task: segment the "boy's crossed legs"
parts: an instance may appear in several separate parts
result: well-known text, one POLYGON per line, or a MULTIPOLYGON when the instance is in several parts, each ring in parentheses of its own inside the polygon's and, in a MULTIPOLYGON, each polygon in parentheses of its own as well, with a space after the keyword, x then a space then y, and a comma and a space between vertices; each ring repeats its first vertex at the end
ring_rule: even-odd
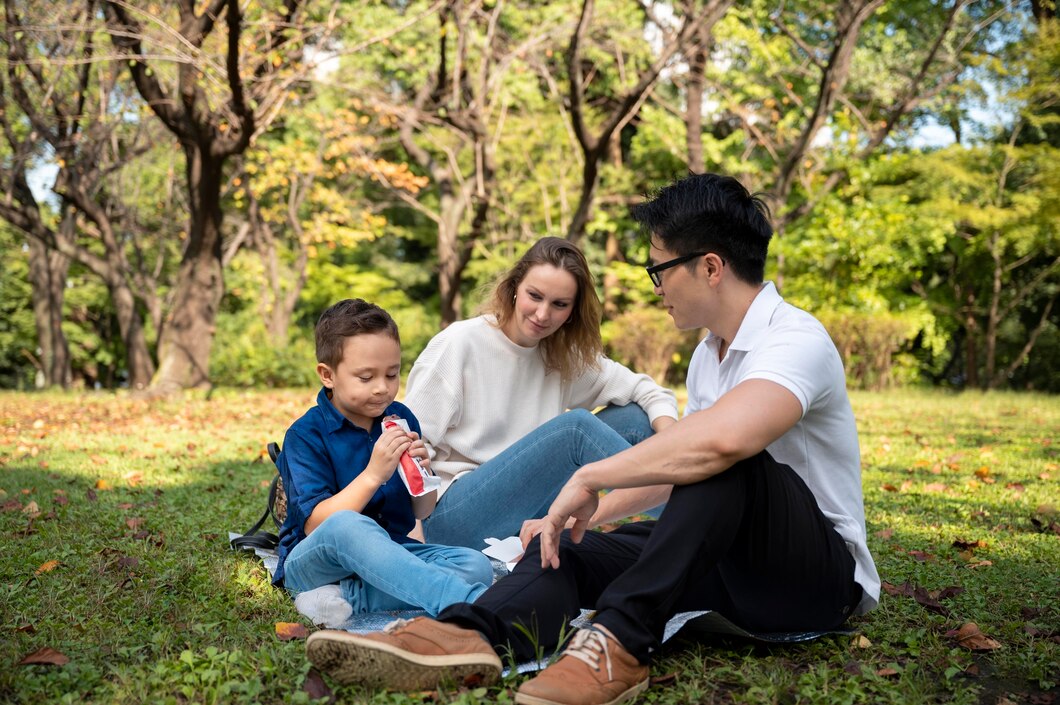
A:
POLYGON ((493 577, 492 565, 486 555, 472 549, 416 543, 398 543, 373 519, 352 511, 340 511, 329 517, 290 552, 285 564, 285 586, 293 596, 324 586, 337 584, 353 613, 405 610, 424 610, 433 616, 454 603, 473 601, 486 590, 493 577))

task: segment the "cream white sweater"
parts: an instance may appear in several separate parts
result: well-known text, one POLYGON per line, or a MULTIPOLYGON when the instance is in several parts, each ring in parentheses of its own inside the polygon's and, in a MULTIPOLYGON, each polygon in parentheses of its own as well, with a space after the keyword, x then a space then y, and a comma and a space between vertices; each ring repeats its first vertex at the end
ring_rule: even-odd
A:
POLYGON ((493 323, 493 317, 482 316, 454 323, 433 338, 416 361, 407 380, 405 401, 419 420, 432 461, 432 468, 443 480, 442 493, 455 479, 493 458, 534 429, 568 409, 583 408, 591 410, 604 405, 638 403, 652 421, 661 416, 678 417, 674 392, 656 384, 649 376, 635 373, 618 363, 601 355, 598 368, 586 370, 580 377, 565 383, 558 373, 547 374, 538 347, 526 348, 513 343, 493 323))

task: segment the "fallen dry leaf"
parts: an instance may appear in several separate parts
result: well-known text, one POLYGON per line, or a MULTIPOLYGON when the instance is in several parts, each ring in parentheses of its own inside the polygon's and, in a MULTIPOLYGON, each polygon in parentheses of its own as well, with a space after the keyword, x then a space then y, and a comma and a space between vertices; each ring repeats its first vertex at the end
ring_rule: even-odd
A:
POLYGON ((39 566, 36 570, 34 574, 39 575, 52 571, 60 565, 60 561, 56 560, 49 560, 39 566))
POLYGON ((866 649, 872 647, 872 642, 868 638, 863 635, 857 635, 854 640, 853 645, 857 648, 862 649, 866 649))
POLYGON ((19 663, 19 665, 49 665, 62 666, 68 663, 70 659, 60 652, 50 647, 45 647, 24 657, 19 663))
POLYGON ((948 486, 943 483, 930 483, 924 486, 924 492, 945 492, 948 486))
POLYGON ((334 700, 333 693, 317 670, 311 668, 308 673, 303 683, 302 690, 308 694, 310 698, 316 700, 324 698, 328 698, 329 703, 334 700))
POLYGON ((968 541, 960 539, 956 539, 951 545, 961 551, 966 551, 977 548, 987 548, 987 543, 983 540, 968 541))
POLYGON ((964 648, 974 651, 991 651, 1001 648, 1001 643, 983 634, 977 624, 970 622, 961 626, 956 632, 954 636, 957 644, 964 648))
POLYGON ((306 627, 299 623, 277 622, 275 625, 275 631, 278 638, 284 641, 307 638, 308 634, 306 627))
POLYGON ((965 591, 963 587, 955 586, 950 586, 937 591, 930 591, 931 596, 937 599, 947 599, 961 594, 965 591))
POLYGON ((141 526, 144 522, 144 519, 139 517, 134 517, 126 520, 126 524, 130 529, 135 530, 141 526))
POLYGON ((945 615, 948 614, 948 610, 932 596, 928 591, 921 587, 915 587, 913 593, 913 597, 916 602, 930 611, 945 615))
POLYGON ((890 539, 894 533, 894 529, 885 529, 877 532, 875 534, 878 538, 885 539, 890 539))
POLYGON ((885 667, 880 669, 876 671, 876 675, 883 677, 891 677, 899 675, 899 671, 893 668, 889 667, 885 667))
POLYGON ((31 501, 25 505, 22 510, 23 513, 31 516, 40 514, 40 510, 38 505, 35 501, 31 501))
POLYGON ((913 593, 913 587, 907 582, 900 586, 894 585, 884 580, 881 585, 882 589, 888 594, 894 596, 907 596, 911 597, 913 593))
POLYGON ((109 490, 111 487, 110 483, 106 480, 101 478, 99 478, 95 484, 95 489, 100 490, 109 490))

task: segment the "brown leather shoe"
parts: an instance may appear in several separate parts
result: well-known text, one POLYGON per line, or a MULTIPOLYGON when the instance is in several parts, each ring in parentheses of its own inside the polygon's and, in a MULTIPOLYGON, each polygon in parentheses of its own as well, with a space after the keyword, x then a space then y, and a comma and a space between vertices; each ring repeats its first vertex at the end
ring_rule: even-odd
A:
POLYGON ((396 690, 432 690, 445 681, 471 685, 488 685, 496 681, 502 670, 501 661, 489 643, 479 632, 423 617, 410 620, 398 620, 390 624, 381 632, 361 634, 332 630, 321 630, 310 635, 306 644, 307 657, 321 671, 343 684, 356 683, 372 687, 396 690))
POLYGON ((649 680, 649 668, 639 663, 618 641, 596 628, 591 627, 577 632, 559 660, 532 679, 522 684, 514 700, 521 705, 617 705, 631 699, 648 688, 649 680))

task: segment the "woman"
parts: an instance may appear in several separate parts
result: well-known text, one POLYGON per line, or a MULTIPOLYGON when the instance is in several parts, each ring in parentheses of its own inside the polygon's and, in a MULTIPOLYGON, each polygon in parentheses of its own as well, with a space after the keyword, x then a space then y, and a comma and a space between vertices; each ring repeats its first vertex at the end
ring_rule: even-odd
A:
MULTIPOLYGON (((562 485, 579 466, 611 456, 676 421, 677 409, 673 392, 603 356, 599 328, 601 307, 583 253, 565 239, 550 237, 538 241, 497 284, 485 315, 452 324, 432 339, 409 373, 405 402, 419 418, 434 470, 444 481, 435 511, 423 523, 427 542, 482 548, 484 538, 518 534, 524 520, 542 517, 562 485), (609 406, 596 416, 590 411, 598 406, 609 406)), ((630 515, 666 501, 667 488, 611 492, 594 518, 596 524, 630 515)), ((523 530, 524 544, 537 530, 530 521, 523 530)))

